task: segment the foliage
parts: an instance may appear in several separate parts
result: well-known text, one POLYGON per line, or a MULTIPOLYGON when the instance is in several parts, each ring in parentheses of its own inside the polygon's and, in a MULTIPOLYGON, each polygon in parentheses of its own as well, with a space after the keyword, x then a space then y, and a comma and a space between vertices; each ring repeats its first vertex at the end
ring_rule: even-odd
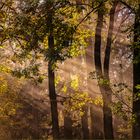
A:
POLYGON ((60 100, 63 105, 64 109, 64 111, 69 113, 72 119, 76 121, 75 123, 77 123, 84 114, 84 109, 83 111, 84 106, 90 105, 103 106, 103 101, 101 96, 98 96, 94 98, 91 98, 88 92, 83 89, 82 90, 83 83, 82 78, 81 80, 80 75, 76 74, 73 74, 69 80, 70 81, 65 82, 58 74, 56 78, 57 83, 56 88, 59 92, 58 98, 59 96, 61 100, 60 100))
POLYGON ((0 64, 0 72, 6 73, 10 73, 11 72, 10 68, 4 65, 0 64))
POLYGON ((18 99, 20 98, 19 93, 21 84, 20 81, 16 80, 16 79, 9 76, 8 74, 0 73, 0 130, 1 128, 3 132, 1 136, 1 137, 5 137, 6 135, 6 134, 12 126, 13 125, 12 116, 16 115, 17 111, 17 108, 18 110, 21 106, 19 102, 18 104, 18 99))
MULTIPOLYGON (((23 85, 25 81, 26 80, 20 79, 21 80, 12 77, 8 74, 2 73, 0 75, 0 127, 1 133, 0 135, 2 139, 6 139, 19 138, 19 139, 24 138, 34 138, 36 133, 36 135, 40 134, 43 139, 43 137, 47 138, 50 133, 50 128, 51 122, 50 124, 50 119, 46 113, 35 106, 34 107, 32 99, 29 95, 29 93, 27 93, 26 97, 24 97, 22 91, 27 92, 32 92, 25 89, 23 89, 23 85), (36 125, 35 122, 38 119, 39 122, 36 125), (39 131, 37 133, 36 130, 38 127, 39 131), (44 133, 44 129, 46 130, 44 133)), ((27 81, 30 87, 32 86, 30 82, 28 81, 27 81)), ((38 103, 40 103, 39 100, 38 103)))
MULTIPOLYGON (((85 49, 82 49, 88 46, 86 39, 93 34, 89 30, 84 28, 84 24, 77 28, 76 27, 83 15, 79 12, 77 12, 76 6, 71 6, 68 1, 63 2, 61 1, 56 2, 52 2, 54 6, 52 10, 54 11, 53 20, 53 25, 54 31, 53 29, 54 43, 54 50, 48 48, 49 21, 48 17, 49 11, 45 9, 45 2, 39 3, 39 1, 35 1, 31 0, 30 2, 17 0, 19 6, 15 7, 14 1, 13 5, 9 5, 14 9, 15 12, 10 12, 11 16, 8 17, 11 22, 10 26, 6 26, 7 35, 11 42, 13 54, 12 61, 17 66, 15 70, 13 68, 13 74, 19 77, 23 76, 26 78, 32 78, 36 79, 41 82, 40 77, 40 71, 40 67, 43 67, 44 61, 45 60, 53 62, 53 69, 57 67, 57 62, 61 62, 69 58, 80 55, 81 53, 85 53, 85 49), (43 60, 43 64, 41 64, 42 62, 43 60)), ((47 2, 48 5, 51 2, 47 2)), ((44 72, 46 75, 46 71, 44 71, 44 72)))

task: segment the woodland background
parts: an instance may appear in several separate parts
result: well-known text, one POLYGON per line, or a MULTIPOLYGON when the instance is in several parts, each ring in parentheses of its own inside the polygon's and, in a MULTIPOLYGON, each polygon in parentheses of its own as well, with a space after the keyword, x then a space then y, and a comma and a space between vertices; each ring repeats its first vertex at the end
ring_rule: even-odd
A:
POLYGON ((133 0, 0 0, 0 133, 0 139, 6 140, 10 139, 125 139, 140 139, 140 0, 133 0))

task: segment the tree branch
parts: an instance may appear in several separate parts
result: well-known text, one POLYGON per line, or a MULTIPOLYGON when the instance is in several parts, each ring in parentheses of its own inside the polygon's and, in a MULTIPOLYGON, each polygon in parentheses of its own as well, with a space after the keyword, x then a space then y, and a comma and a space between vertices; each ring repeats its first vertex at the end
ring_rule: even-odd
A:
POLYGON ((100 7, 105 1, 101 2, 100 4, 94 8, 88 13, 86 15, 76 26, 75 29, 76 30, 83 21, 95 10, 99 8, 100 8, 100 7))
POLYGON ((122 0, 119 0, 120 4, 121 3, 129 9, 134 13, 136 13, 135 9, 133 8, 128 4, 122 0))

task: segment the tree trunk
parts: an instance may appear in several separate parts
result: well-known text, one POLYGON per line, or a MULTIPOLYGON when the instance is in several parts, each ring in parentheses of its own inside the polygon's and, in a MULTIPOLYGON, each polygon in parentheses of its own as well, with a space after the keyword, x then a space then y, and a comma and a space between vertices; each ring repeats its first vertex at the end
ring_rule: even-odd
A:
POLYGON ((70 114, 67 112, 66 111, 64 118, 64 138, 67 139, 72 139, 73 138, 72 131, 72 120, 70 114))
MULTIPOLYGON (((73 137, 73 126, 72 128, 73 122, 71 116, 71 112, 67 111, 67 107, 64 111, 64 139, 72 139, 73 137)), ((66 74, 65 75, 65 80, 68 81, 68 85, 66 86, 70 87, 69 82, 71 80, 70 77, 71 72, 70 71, 66 74)), ((68 63, 64 64, 64 68, 66 69, 67 64, 68 63)), ((66 91, 69 92, 69 91, 70 90, 66 91)))
POLYGON ((101 56, 101 33, 103 26, 103 14, 99 9, 98 14, 98 18, 96 27, 95 36, 95 44, 94 48, 95 46, 94 51, 94 55, 95 67, 98 78, 101 78, 103 75, 102 71, 101 56))
POLYGON ((112 116, 112 112, 110 107, 109 107, 112 101, 112 91, 109 84, 109 69, 110 57, 110 53, 112 40, 113 30, 114 18, 115 10, 117 5, 117 1, 116 3, 115 1, 111 9, 110 14, 110 22, 109 27, 107 40, 107 44, 105 52, 105 57, 104 62, 103 69, 102 71, 101 53, 101 33, 103 26, 103 13, 100 11, 98 11, 98 19, 96 28, 95 41, 95 48, 94 53, 95 67, 98 79, 99 86, 103 99, 103 113, 104 131, 104 138, 107 139, 112 139, 114 138, 113 131, 112 116), (104 84, 104 81, 102 84, 100 80, 106 81, 108 82, 104 84))
POLYGON ((103 131, 102 130, 103 128, 100 116, 99 117, 99 112, 97 112, 94 108, 96 108, 96 106, 94 107, 93 104, 90 108, 91 123, 91 139, 103 139, 103 131))
POLYGON ((49 96, 51 104, 51 110, 52 124, 53 137, 55 138, 59 138, 59 130, 58 117, 57 102, 55 88, 55 82, 54 78, 55 80, 55 75, 52 69, 52 65, 49 61, 48 68, 48 73, 49 87, 49 96))
MULTIPOLYGON (((49 95, 51 106, 51 110, 52 124, 52 128, 53 136, 54 140, 55 138, 59 138, 59 130, 58 115, 57 105, 57 101, 56 97, 57 97, 55 89, 55 75, 54 71, 52 67, 54 63, 53 62, 53 58, 49 60, 48 65, 48 75, 49 91, 49 95)), ((52 20, 53 16, 53 12, 50 11, 48 15, 48 21, 49 31, 48 42, 48 46, 50 50, 51 55, 53 56, 54 49, 54 45, 53 30, 52 20)))
POLYGON ((39 124, 40 123, 39 120, 39 114, 38 110, 32 108, 32 113, 34 117, 33 122, 33 127, 32 125, 33 129, 32 138, 35 139, 40 139, 40 135, 39 124))
POLYGON ((83 108, 84 114, 81 119, 82 125, 82 138, 85 139, 89 139, 89 135, 88 122, 88 107, 86 104, 83 108))
POLYGON ((132 129, 132 135, 133 139, 140 139, 140 97, 138 97, 138 94, 140 91, 137 89, 136 88, 137 85, 140 85, 140 58, 139 60, 140 56, 140 28, 140 5, 139 3, 139 8, 135 16, 134 31, 134 47, 133 52, 134 50, 133 54, 134 60, 138 62, 135 63, 134 61, 133 66, 133 113, 136 117, 135 119, 136 123, 133 124, 132 129), (137 101, 136 99, 137 97, 137 101))
POLYGON ((114 138, 113 134, 112 113, 111 108, 109 106, 111 105, 112 99, 112 89, 110 87, 109 69, 110 60, 110 56, 112 40, 114 26, 115 12, 118 2, 116 0, 113 4, 113 5, 110 11, 110 17, 108 33, 107 42, 105 53, 104 66, 104 74, 103 79, 108 82, 103 85, 104 86, 103 99, 104 104, 103 108, 104 114, 104 127, 105 139, 111 139, 109 138, 113 139, 114 138))
MULTIPOLYGON (((102 78, 103 78, 102 66, 101 57, 101 33, 103 26, 103 14, 99 9, 98 14, 98 18, 96 27, 95 38, 95 43, 94 54, 95 68, 98 80, 99 87, 102 95, 103 95, 103 86, 101 85, 99 80, 102 78)), ((93 135, 96 139, 96 136, 98 139, 98 132, 97 134, 93 134, 93 135)), ((105 118, 106 115, 103 109, 104 118, 102 119, 105 120, 106 120, 105 118)), ((106 124, 105 121, 104 122, 104 128, 107 127, 105 125, 106 124)), ((105 129, 104 130, 104 136, 106 132, 105 129)), ((94 123, 93 121, 93 125, 94 127, 94 123)))

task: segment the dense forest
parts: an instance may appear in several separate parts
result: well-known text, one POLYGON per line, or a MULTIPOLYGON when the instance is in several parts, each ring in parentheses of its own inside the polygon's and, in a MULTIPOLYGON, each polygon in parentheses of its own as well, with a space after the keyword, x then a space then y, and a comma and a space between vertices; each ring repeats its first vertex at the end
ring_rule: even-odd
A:
POLYGON ((0 139, 5 140, 14 140, 18 139, 37 140, 42 139, 46 140, 59 139, 135 139, 140 139, 140 0, 0 0, 0 139))

